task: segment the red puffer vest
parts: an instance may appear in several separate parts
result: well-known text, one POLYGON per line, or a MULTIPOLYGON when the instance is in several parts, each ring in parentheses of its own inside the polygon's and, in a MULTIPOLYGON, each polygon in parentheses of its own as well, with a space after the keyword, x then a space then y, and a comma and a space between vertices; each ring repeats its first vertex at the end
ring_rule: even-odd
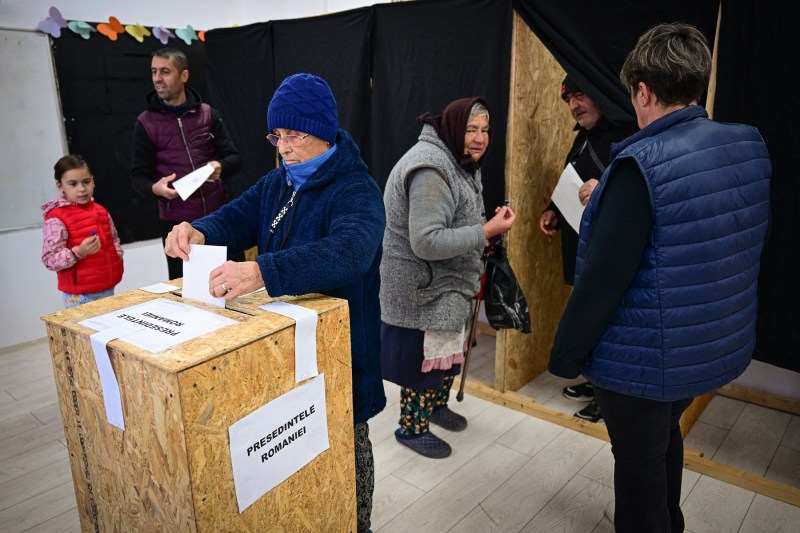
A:
POLYGON ((69 294, 83 294, 99 292, 112 288, 120 282, 123 272, 123 263, 114 246, 108 212, 92 200, 84 205, 71 204, 51 210, 44 219, 57 218, 63 222, 68 232, 67 247, 71 249, 90 236, 93 230, 100 239, 101 247, 99 251, 80 259, 75 266, 57 272, 58 289, 69 294))

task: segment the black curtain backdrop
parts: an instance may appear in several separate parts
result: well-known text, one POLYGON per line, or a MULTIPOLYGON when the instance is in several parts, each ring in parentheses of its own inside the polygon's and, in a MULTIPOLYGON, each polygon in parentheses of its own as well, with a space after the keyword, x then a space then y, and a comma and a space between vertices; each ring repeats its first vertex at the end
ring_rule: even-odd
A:
POLYGON ((493 214, 495 207, 502 204, 505 187, 505 143, 509 88, 512 15, 511 0, 445 0, 374 5, 371 133, 372 145, 370 167, 376 180, 383 187, 394 164, 416 141, 422 126, 415 118, 422 113, 438 114, 452 101, 463 97, 484 96, 490 104, 492 129, 489 149, 482 167, 484 199, 488 214, 493 214))
POLYGON ((383 187, 394 164, 415 142, 421 128, 415 117, 425 112, 438 113, 451 101, 465 96, 484 95, 492 107, 493 129, 489 152, 483 167, 487 211, 501 203, 504 195, 505 134, 509 88, 511 22, 511 0, 434 0, 375 6, 319 17, 272 22, 243 28, 208 31, 206 39, 206 59, 211 101, 225 111, 229 127, 238 131, 235 139, 243 155, 242 183, 249 186, 275 164, 275 151, 266 144, 266 108, 275 89, 285 77, 298 72, 309 72, 325 78, 337 99, 340 125, 353 135, 375 180, 383 187), (272 78, 264 74, 253 80, 251 69, 270 71, 272 78), (246 87, 252 83, 261 87, 246 87))
POLYGON ((266 109, 274 91, 275 81, 273 70, 272 22, 264 22, 241 27, 213 30, 206 33, 205 57, 209 98, 211 105, 220 112, 230 134, 242 157, 242 167, 239 173, 228 182, 231 197, 236 197, 246 190, 275 165, 275 152, 272 146, 266 139, 266 109))
MULTIPOLYGON (((156 199, 143 199, 129 185, 132 133, 136 118, 145 108, 145 95, 153 89, 150 75, 151 53, 163 46, 157 39, 149 38, 140 43, 126 34, 120 35, 116 42, 95 34, 87 41, 71 31, 62 31, 60 38, 51 40, 67 139, 70 153, 83 155, 91 166, 96 182, 95 199, 109 211, 124 243, 156 238, 160 235, 156 199)), ((204 44, 198 40, 188 47, 181 41, 170 40, 170 46, 182 49, 187 55, 190 65, 189 84, 205 97, 204 44)))
POLYGON ((668 2, 629 0, 615 0, 611 2, 595 2, 587 0, 561 0, 557 2, 545 2, 534 0, 514 0, 514 8, 566 71, 612 122, 620 123, 636 121, 626 88, 621 87, 619 72, 626 56, 644 31, 660 23, 681 22, 692 24, 702 31, 712 47, 714 42, 719 0, 675 0, 668 2))
MULTIPOLYGON (((273 26, 273 37, 275 90, 286 77, 299 72, 309 73, 322 77, 329 84, 337 102, 340 126, 351 134, 364 155, 369 154, 370 70, 370 56, 369 39, 372 23, 372 8, 362 8, 324 16, 292 20, 274 21, 273 26)), ((262 110, 266 117, 266 104, 262 110)))
POLYGON ((800 138, 796 128, 800 121, 800 109, 791 103, 797 90, 796 71, 800 55, 800 46, 794 33, 796 23, 800 18, 800 6, 793 2, 758 2, 745 0, 723 1, 718 58, 718 73, 714 112, 714 120, 752 124, 760 130, 769 150, 773 168, 771 184, 771 227, 761 264, 759 293, 758 338, 755 357, 761 361, 800 372, 800 286, 797 282, 800 262, 797 229, 800 224, 800 138))

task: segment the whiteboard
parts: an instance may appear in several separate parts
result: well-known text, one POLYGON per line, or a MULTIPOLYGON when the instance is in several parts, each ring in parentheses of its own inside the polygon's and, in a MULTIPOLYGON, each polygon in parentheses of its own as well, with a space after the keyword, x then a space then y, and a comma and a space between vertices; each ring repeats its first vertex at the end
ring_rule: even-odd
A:
POLYGON ((0 232, 42 224, 41 204, 57 195, 53 171, 53 167, 57 160, 66 153, 66 144, 48 35, 33 31, 0 29, 0 70, 2 77, 0 81, 0 183, 2 187, 0 194, 0 232))

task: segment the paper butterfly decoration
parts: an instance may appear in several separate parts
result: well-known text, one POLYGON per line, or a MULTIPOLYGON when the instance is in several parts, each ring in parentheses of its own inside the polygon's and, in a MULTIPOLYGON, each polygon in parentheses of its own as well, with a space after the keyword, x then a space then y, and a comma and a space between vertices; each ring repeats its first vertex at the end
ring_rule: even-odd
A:
POLYGON ((169 39, 176 37, 169 29, 159 26, 161 27, 153 27, 153 34, 162 44, 166 45, 169 39))
POLYGON ((186 28, 179 28, 175 30, 176 35, 186 43, 186 45, 191 45, 192 40, 198 40, 198 36, 194 29, 193 29, 191 25, 187 25, 186 28))
POLYGON ((90 37, 92 32, 98 31, 93 27, 87 23, 83 21, 70 21, 68 24, 68 28, 73 32, 79 35, 84 39, 88 40, 90 37))
POLYGON ((49 17, 46 19, 39 22, 37 28, 44 33, 46 33, 56 38, 59 38, 61 34, 61 29, 67 27, 67 23, 63 18, 59 10, 53 5, 49 10, 49 17))
POLYGON ((138 22, 136 25, 126 25, 125 30, 128 34, 135 38, 139 43, 142 43, 145 37, 149 37, 152 33, 138 22))
POLYGON ((97 31, 109 38, 110 40, 115 41, 118 39, 118 34, 124 33, 125 29, 116 17, 110 16, 108 24, 104 23, 97 24, 97 31))

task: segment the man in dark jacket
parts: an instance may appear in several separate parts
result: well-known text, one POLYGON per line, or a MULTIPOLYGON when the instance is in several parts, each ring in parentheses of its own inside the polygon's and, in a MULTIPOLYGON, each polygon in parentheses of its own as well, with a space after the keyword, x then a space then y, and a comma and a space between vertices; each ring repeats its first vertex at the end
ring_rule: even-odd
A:
MULTIPOLYGON (((609 154, 612 143, 620 142, 638 130, 634 123, 614 124, 608 121, 589 96, 580 89, 570 76, 566 76, 561 86, 561 97, 568 105, 571 113, 576 122, 574 129, 578 132, 566 159, 565 166, 571 163, 584 183, 579 192, 579 198, 582 204, 586 205, 599 179, 609 162, 609 154)), ((542 232, 550 239, 560 229, 561 234, 562 256, 564 281, 568 286, 573 284, 578 236, 576 231, 564 220, 555 204, 551 202, 541 216, 539 225, 542 232)), ((573 415, 592 422, 598 422, 602 417, 599 406, 594 399, 594 389, 590 381, 564 387, 563 394, 566 398, 578 401, 590 401, 588 405, 573 415)))
POLYGON ((623 64, 620 78, 629 91, 641 130, 612 149, 612 161, 592 195, 581 222, 574 289, 559 326, 549 365, 552 374, 572 379, 580 374, 591 380, 607 426, 615 461, 615 528, 617 532, 681 532, 685 522, 679 506, 684 447, 678 421, 694 397, 713 391, 741 375, 749 364, 755 344, 756 301, 760 258, 769 220, 769 183, 771 167, 766 147, 758 131, 750 126, 712 122, 698 104, 709 81, 711 57, 704 35, 686 24, 663 24, 645 32, 623 64))
MULTIPOLYGON (((134 128, 132 155, 131 182, 135 191, 145 197, 156 197, 158 201, 163 241, 173 226, 183 221, 192 221, 213 212, 228 201, 227 188, 223 181, 238 172, 241 165, 240 155, 226 129, 218 112, 202 101, 200 95, 186 84, 189 76, 188 62, 184 53, 178 49, 164 48, 152 53, 151 72, 154 89, 147 97, 147 109, 139 115, 134 128), (204 184, 184 202, 170 183, 207 164, 215 169, 204 184)), ((170 280, 182 276, 182 265, 179 259, 167 257, 170 280)))

